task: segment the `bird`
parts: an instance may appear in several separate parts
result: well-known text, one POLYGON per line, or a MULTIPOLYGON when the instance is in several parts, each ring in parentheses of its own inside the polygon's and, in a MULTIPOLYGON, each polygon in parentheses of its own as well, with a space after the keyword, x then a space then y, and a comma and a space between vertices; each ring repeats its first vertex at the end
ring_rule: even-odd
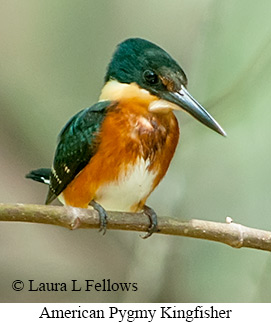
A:
POLYGON ((150 225, 144 238, 148 237, 158 230, 157 216, 155 211, 146 204, 147 199, 165 175, 175 152, 179 137, 179 126, 174 111, 181 110, 185 111, 203 124, 221 135, 226 137, 226 133, 218 123, 192 96, 187 89, 187 78, 182 68, 167 52, 157 45, 147 40, 140 38, 129 38, 118 44, 107 68, 103 86, 98 102, 88 108, 81 110, 68 121, 59 134, 56 150, 51 168, 42 168, 31 171, 25 177, 50 185, 45 204, 49 204, 57 198, 65 205, 83 208, 93 207, 100 215, 100 230, 106 231, 107 217, 106 211, 112 211, 144 213, 149 217, 150 225))

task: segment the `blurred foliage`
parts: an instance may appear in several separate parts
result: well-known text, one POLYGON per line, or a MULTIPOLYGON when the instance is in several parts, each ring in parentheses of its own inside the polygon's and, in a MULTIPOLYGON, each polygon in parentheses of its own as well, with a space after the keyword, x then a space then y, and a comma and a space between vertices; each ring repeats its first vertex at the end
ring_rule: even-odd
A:
MULTIPOLYGON (((271 206, 270 191, 270 145, 271 129, 270 124, 271 42, 270 1, 235 0, 184 0, 116 1, 54 0, 0 0, 1 47, 0 52, 0 99, 1 109, 0 128, 1 202, 43 203, 48 188, 24 179, 24 174, 34 168, 51 166, 57 135, 64 124, 78 110, 91 105, 98 99, 106 66, 117 43, 128 37, 138 36, 151 40, 166 49, 182 65, 188 76, 190 92, 210 111, 228 133, 228 139, 222 138, 183 113, 178 113, 181 129, 181 140, 167 176, 150 198, 149 203, 160 214, 188 219, 195 218, 224 222, 226 215, 245 225, 271 230, 270 213, 271 206)), ((270 276, 271 262, 269 253, 253 250, 235 250, 223 245, 194 239, 154 236, 146 241, 141 240, 138 233, 108 232, 104 237, 91 230, 68 231, 64 229, 46 225, 2 223, 0 227, 1 258, 0 302, 32 301, 63 302, 146 302, 271 302, 270 276), (137 282, 139 291, 126 293, 120 292, 14 292, 10 285, 14 279, 33 280, 39 282, 68 282, 73 279, 80 281, 91 278, 98 282, 105 278, 115 282, 137 282)))

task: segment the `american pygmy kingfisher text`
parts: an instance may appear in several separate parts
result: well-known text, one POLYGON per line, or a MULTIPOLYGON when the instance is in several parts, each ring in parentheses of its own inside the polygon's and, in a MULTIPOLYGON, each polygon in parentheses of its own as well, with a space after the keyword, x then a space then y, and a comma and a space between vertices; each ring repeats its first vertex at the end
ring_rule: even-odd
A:
POLYGON ((90 205, 100 213, 101 227, 105 232, 106 224, 106 210, 129 212, 137 212, 144 211, 150 219, 151 223, 147 237, 157 230, 157 219, 156 214, 152 209, 145 205, 147 199, 166 173, 175 151, 179 136, 178 122, 172 110, 184 110, 205 125, 224 136, 225 132, 215 120, 187 91, 187 78, 179 64, 166 52, 156 45, 146 40, 138 38, 130 38, 119 44, 108 67, 103 88, 98 102, 92 106, 79 112, 69 120, 60 133, 52 168, 31 171, 26 177, 50 185, 46 201, 47 205, 58 197, 64 204, 75 207, 86 208, 90 205))

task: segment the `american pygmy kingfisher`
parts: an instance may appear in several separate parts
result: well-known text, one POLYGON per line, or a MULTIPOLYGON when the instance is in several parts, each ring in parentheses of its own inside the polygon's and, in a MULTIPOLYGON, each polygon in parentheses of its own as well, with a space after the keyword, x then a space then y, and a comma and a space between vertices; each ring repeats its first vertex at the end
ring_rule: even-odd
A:
POLYGON ((92 106, 79 112, 71 118, 60 132, 52 168, 31 171, 26 177, 50 185, 45 204, 49 204, 58 197, 64 204, 75 207, 86 208, 90 205, 100 213, 101 227, 105 232, 106 224, 106 210, 128 212, 137 212, 144 211, 150 219, 151 224, 146 237, 157 231, 157 220, 156 213, 149 207, 145 205, 147 199, 166 173, 175 151, 179 136, 178 122, 172 110, 184 110, 205 125, 224 136, 225 132, 215 120, 187 91, 187 78, 179 64, 165 51, 156 45, 146 40, 138 38, 130 38, 119 44, 108 66, 105 78, 105 83, 98 102, 92 106))

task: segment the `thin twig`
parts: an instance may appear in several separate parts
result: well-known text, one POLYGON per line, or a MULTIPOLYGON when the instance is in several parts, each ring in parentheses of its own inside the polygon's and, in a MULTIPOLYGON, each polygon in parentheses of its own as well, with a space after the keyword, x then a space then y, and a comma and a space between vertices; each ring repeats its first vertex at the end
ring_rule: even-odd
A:
MULTIPOLYGON (((234 223, 221 223, 199 220, 182 221, 174 218, 164 217, 158 217, 158 233, 172 235, 190 237, 220 242, 236 248, 246 247, 263 250, 271 251, 271 232, 247 227, 234 223)), ((71 229, 88 228, 99 228, 99 217, 97 211, 90 209, 85 209, 61 206, 28 205, 26 204, 0 204, 0 221, 29 222, 57 225, 71 229)), ((107 212, 108 218, 107 229, 119 230, 142 231, 148 231, 149 223, 148 217, 141 213, 107 212)))

